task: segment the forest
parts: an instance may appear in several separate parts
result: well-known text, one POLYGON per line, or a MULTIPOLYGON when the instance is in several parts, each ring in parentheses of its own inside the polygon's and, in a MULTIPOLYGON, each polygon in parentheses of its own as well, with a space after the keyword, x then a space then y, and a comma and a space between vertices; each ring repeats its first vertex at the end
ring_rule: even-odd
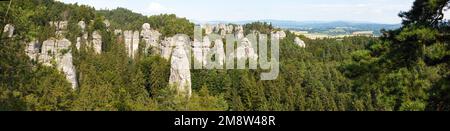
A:
MULTIPOLYGON (((184 34, 192 36, 195 24, 184 18, 180 18, 173 14, 166 14, 147 16, 122 8, 111 10, 96 10, 90 6, 74 4, 66 4, 52 0, 11 0, 12 2, 0 2, 0 27, 10 24, 15 24, 14 37, 8 38, 3 31, 0 37, 0 111, 450 111, 450 23, 443 18, 443 11, 449 9, 450 0, 415 0, 410 10, 398 14, 403 20, 401 28, 393 30, 382 30, 382 37, 363 37, 327 38, 314 40, 286 31, 287 36, 280 41, 280 74, 276 80, 266 81, 259 80, 262 70, 191 70, 193 94, 189 99, 179 95, 168 84, 170 73, 170 61, 141 49, 136 59, 128 58, 122 41, 118 41, 112 29, 140 30, 143 23, 149 23, 151 27, 161 32, 162 37, 184 34), (72 44, 73 61, 77 72, 79 87, 74 90, 63 74, 55 68, 46 66, 29 58, 25 52, 26 42, 37 40, 42 41, 55 36, 54 28, 47 22, 68 20, 68 32, 63 36, 75 44, 76 37, 82 35, 77 23, 82 20, 86 22, 88 33, 98 29, 102 35, 102 54, 96 54, 91 50, 85 49, 77 50, 72 44), (295 37, 300 37, 308 45, 305 49, 294 44, 295 37), (103 23, 104 19, 111 22, 111 29, 107 29, 103 23)), ((244 25, 245 34, 255 30, 266 33, 277 29, 270 24, 262 22, 255 22, 244 25)))

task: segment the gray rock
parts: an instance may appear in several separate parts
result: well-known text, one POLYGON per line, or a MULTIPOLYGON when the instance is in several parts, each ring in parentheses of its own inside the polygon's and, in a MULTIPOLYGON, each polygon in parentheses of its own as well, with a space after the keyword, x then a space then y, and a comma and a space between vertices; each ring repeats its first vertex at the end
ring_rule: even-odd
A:
POLYGON ((175 47, 172 55, 171 62, 171 66, 169 84, 172 86, 176 87, 177 90, 180 95, 184 95, 188 97, 190 97, 192 92, 191 89, 191 77, 190 70, 189 55, 186 50, 184 46, 188 44, 188 38, 186 38, 182 36, 178 36, 177 38, 176 36, 175 47))
POLYGON ((244 35, 244 31, 242 26, 240 25, 236 27, 235 30, 235 35, 236 39, 240 40, 241 39, 245 37, 244 35))
POLYGON ((236 57, 238 60, 243 59, 250 58, 248 59, 256 60, 258 59, 258 55, 256 51, 252 46, 252 45, 251 41, 247 38, 243 38, 240 42, 240 44, 237 48, 236 51, 236 57))
POLYGON ((161 43, 161 57, 166 58, 164 59, 169 60, 172 53, 172 49, 174 44, 174 41, 172 37, 166 37, 168 38, 164 38, 164 39, 161 43))
POLYGON ((6 33, 7 33, 7 37, 11 38, 13 35, 15 29, 13 25, 12 24, 8 24, 6 25, 5 26, 3 32, 6 33))
POLYGON ((206 23, 203 27, 205 31, 205 34, 208 35, 212 33, 213 31, 213 27, 211 25, 207 24, 206 23))
POLYGON ((105 24, 106 28, 109 28, 111 24, 110 24, 109 20, 104 20, 103 23, 105 24))
POLYGON ((145 48, 145 53, 147 53, 147 50, 152 47, 154 50, 151 51, 154 53, 161 53, 159 52, 160 44, 157 42, 159 42, 159 38, 161 35, 158 31, 154 30, 153 31, 150 27, 150 24, 146 23, 142 25, 142 28, 141 35, 145 43, 146 43, 145 48))
POLYGON ((39 50, 38 41, 33 41, 29 43, 28 42, 26 49, 26 53, 32 61, 33 60, 37 60, 37 57, 39 53, 39 50))
POLYGON ((54 39, 51 39, 44 41, 42 47, 41 54, 39 57, 39 61, 43 63, 43 65, 48 66, 52 66, 55 64, 57 68, 65 74, 67 80, 72 84, 72 89, 76 89, 78 85, 76 78, 76 73, 75 68, 73 64, 73 58, 70 49, 71 42, 69 40, 65 39, 60 39, 58 40, 54 39))
POLYGON ((92 46, 95 52, 95 53, 100 54, 101 54, 102 48, 102 37, 99 33, 98 31, 94 31, 92 35, 93 40, 92 41, 92 46))
POLYGON ((86 28, 86 25, 84 21, 80 21, 79 20, 78 25, 80 28, 82 32, 84 32, 86 28))
POLYGON ((139 48, 139 41, 140 41, 139 37, 140 39, 139 35, 139 31, 134 31, 132 45, 131 50, 132 48, 131 58, 135 58, 135 56, 138 52, 139 48))
POLYGON ((117 35, 122 35, 123 34, 122 30, 118 29, 116 29, 115 31, 114 29, 114 34, 117 35))
POLYGON ((294 41, 299 47, 305 48, 306 46, 305 42, 298 37, 296 37, 294 41))

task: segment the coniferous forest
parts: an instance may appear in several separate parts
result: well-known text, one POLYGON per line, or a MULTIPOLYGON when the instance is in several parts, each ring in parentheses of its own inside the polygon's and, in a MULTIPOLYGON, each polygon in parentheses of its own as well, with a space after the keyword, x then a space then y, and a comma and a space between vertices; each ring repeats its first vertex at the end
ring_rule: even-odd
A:
MULTIPOLYGON (((170 61, 141 48, 135 59, 127 57, 123 40, 118 39, 113 29, 139 30, 143 23, 149 23, 153 29, 158 30, 163 38, 183 34, 193 37, 195 24, 184 18, 171 14, 145 16, 123 8, 108 10, 97 10, 90 6, 74 4, 67 4, 51 0, 11 0, 11 2, 0 2, 0 25, 3 29, 7 24, 14 24, 14 37, 8 37, 6 32, 1 32, 0 47, 0 111, 450 111, 450 23, 443 18, 443 11, 449 9, 450 0, 416 0, 409 11, 398 13, 402 20, 402 27, 394 30, 382 30, 382 37, 353 36, 355 37, 312 39, 286 31, 286 37, 280 41, 280 72, 276 80, 260 81, 260 75, 263 70, 203 70, 191 69, 192 95, 189 99, 179 95, 169 86, 170 68, 170 61), (82 33, 77 25, 79 21, 86 21, 86 32, 98 31, 101 35, 102 45, 101 55, 89 48, 76 49, 75 44, 70 45, 79 88, 72 89, 64 74, 55 67, 45 65, 29 58, 26 53, 27 43, 31 41, 44 41, 57 35, 49 21, 68 21, 68 31, 62 35, 74 44, 82 33), (305 49, 294 44, 295 37, 300 37, 307 45, 305 49), (108 29, 103 23, 107 19, 111 24, 108 29)), ((243 25, 246 35, 254 30, 268 34, 277 28, 263 22, 256 22, 243 25)))

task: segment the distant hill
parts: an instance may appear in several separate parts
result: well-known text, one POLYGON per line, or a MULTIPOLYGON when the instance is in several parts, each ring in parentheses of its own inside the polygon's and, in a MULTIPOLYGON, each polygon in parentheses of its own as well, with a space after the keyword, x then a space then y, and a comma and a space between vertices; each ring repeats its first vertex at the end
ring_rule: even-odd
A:
MULTIPOLYGON (((373 31, 375 35, 381 35, 380 30, 385 29, 389 30, 394 29, 401 27, 401 24, 385 24, 366 22, 361 22, 339 21, 333 21, 329 22, 325 21, 299 21, 277 20, 272 20, 258 20, 261 21, 272 23, 273 26, 284 29, 303 31, 307 31, 313 33, 318 33, 329 34, 337 29, 342 30, 339 34, 330 34, 333 35, 350 34, 356 31, 373 31)), ((212 21, 206 22, 211 24, 224 23, 247 24, 256 21, 247 20, 249 21, 212 21)), ((201 22, 197 24, 202 24, 201 22)))

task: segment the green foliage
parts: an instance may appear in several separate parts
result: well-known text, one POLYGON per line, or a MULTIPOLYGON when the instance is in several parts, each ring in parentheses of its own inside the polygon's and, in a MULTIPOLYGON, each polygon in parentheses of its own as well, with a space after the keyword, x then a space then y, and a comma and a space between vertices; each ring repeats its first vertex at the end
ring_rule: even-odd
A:
POLYGON ((169 37, 173 36, 177 34, 184 34, 190 36, 192 39, 194 35, 194 24, 185 18, 179 18, 175 15, 173 14, 160 14, 162 15, 149 16, 148 20, 153 29, 159 30, 162 35, 162 37, 169 37))
POLYGON ((243 26, 244 28, 244 32, 245 34, 249 34, 253 31, 258 31, 263 34, 270 34, 271 32, 274 28, 270 23, 264 22, 252 22, 254 23, 247 24, 243 26))

